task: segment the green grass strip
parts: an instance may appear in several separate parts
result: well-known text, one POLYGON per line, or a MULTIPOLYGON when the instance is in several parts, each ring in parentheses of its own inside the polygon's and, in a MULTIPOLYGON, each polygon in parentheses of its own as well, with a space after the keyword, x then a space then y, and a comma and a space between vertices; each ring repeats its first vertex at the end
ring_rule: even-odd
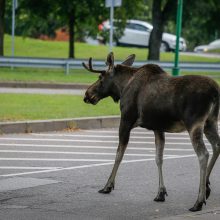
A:
POLYGON ((83 102, 83 96, 65 95, 49 95, 27 94, 0 94, 0 121, 9 121, 32 120, 56 119, 83 117, 95 116, 114 115, 119 115, 119 104, 115 104, 111 98, 109 98, 102 100, 95 106, 83 102))
POLYGON ((93 82, 98 79, 98 74, 93 73, 89 73, 88 71, 81 69, 83 70, 71 70, 69 75, 65 75, 64 70, 63 71, 59 69, 48 69, 26 68, 13 68, 15 69, 7 68, 0 68, 0 81, 5 82, 3 81, 8 81, 29 82, 40 82, 61 83, 85 83, 85 84, 93 82))

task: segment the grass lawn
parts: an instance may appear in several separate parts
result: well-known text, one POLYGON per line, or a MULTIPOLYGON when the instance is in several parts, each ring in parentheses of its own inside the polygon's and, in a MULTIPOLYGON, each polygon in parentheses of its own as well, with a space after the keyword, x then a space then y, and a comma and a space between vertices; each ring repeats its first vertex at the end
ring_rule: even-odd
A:
MULTIPOLYGON (((68 54, 68 42, 46 41, 28 38, 17 37, 15 39, 15 56, 36 57, 59 58, 67 58, 68 54)), ((86 59, 92 56, 95 59, 106 59, 109 50, 108 46, 102 45, 90 45, 85 43, 81 43, 75 42, 75 54, 76 58, 81 58, 86 59)), ((114 47, 115 58, 118 60, 122 60, 126 58, 129 54, 136 54, 136 60, 143 61, 147 59, 148 49, 144 48, 138 48, 118 47, 114 47)), ((194 56, 184 55, 180 55, 180 61, 197 62, 220 62, 220 58, 210 58, 194 56)), ((11 56, 11 36, 5 34, 5 42, 4 46, 5 56, 11 56)), ((167 53, 161 53, 161 61, 174 61, 174 53, 169 52, 167 53)))
POLYGON ((95 106, 84 103, 82 96, 64 95, 47 95, 25 94, 0 94, 0 121, 6 121, 29 120, 52 119, 74 118, 77 117, 100 116, 107 115, 119 115, 119 104, 115 104, 111 98, 106 99, 101 101, 95 106))
POLYGON ((63 71, 59 69, 42 69, 32 68, 34 69, 28 68, 13 68, 15 69, 7 68, 0 68, 0 82, 7 81, 29 82, 40 82, 61 83, 85 83, 85 84, 93 82, 98 79, 98 74, 94 73, 91 73, 87 71, 82 69, 78 70, 71 70, 69 75, 65 75, 64 71, 63 71))
POLYGON ((219 55, 220 51, 220 47, 219 49, 209 50, 208 53, 218 53, 219 55))

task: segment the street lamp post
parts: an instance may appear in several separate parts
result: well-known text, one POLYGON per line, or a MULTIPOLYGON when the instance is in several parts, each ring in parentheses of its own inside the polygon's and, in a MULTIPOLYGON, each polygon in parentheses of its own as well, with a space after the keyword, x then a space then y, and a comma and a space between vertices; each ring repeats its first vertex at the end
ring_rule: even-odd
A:
POLYGON ((15 11, 17 7, 17 0, 12 0, 12 34, 11 49, 11 56, 14 57, 14 44, 15 30, 15 11))
POLYGON ((110 33, 109 48, 109 52, 112 52, 113 44, 113 25, 114 11, 114 0, 111 0, 110 13, 110 33))
POLYGON ((114 20, 114 7, 120 7, 122 3, 122 0, 105 0, 105 5, 106 7, 110 7, 110 29, 109 44, 109 51, 112 52, 113 46, 113 34, 114 28, 113 30, 114 20))
POLYGON ((177 14, 176 21, 176 41, 175 56, 174 67, 172 71, 172 74, 175 76, 179 75, 179 71, 180 71, 178 64, 179 66, 179 40, 181 33, 182 17, 183 4, 183 0, 178 0, 177 14))

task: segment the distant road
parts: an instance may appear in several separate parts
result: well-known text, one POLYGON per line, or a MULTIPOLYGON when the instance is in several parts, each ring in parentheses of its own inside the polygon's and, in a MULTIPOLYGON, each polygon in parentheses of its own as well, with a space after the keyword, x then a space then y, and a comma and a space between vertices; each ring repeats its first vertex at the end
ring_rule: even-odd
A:
POLYGON ((75 95, 83 95, 85 92, 85 90, 81 89, 54 89, 36 88, 0 88, 0 93, 7 93, 26 94, 58 94, 75 95))
POLYGON ((218 58, 220 58, 220 54, 214 53, 202 53, 188 52, 180 52, 181 55, 198 56, 203 57, 218 58))

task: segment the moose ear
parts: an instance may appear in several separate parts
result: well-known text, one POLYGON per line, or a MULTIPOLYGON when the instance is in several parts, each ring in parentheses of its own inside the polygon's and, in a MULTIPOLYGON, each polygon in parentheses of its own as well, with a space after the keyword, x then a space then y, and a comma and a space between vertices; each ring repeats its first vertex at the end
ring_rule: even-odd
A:
POLYGON ((126 58, 125 61, 124 60, 121 64, 128 66, 132 66, 133 63, 135 59, 135 54, 132 54, 126 58))
POLYGON ((106 65, 112 67, 110 66, 114 66, 114 56, 113 52, 110 52, 107 57, 106 64, 106 65))

